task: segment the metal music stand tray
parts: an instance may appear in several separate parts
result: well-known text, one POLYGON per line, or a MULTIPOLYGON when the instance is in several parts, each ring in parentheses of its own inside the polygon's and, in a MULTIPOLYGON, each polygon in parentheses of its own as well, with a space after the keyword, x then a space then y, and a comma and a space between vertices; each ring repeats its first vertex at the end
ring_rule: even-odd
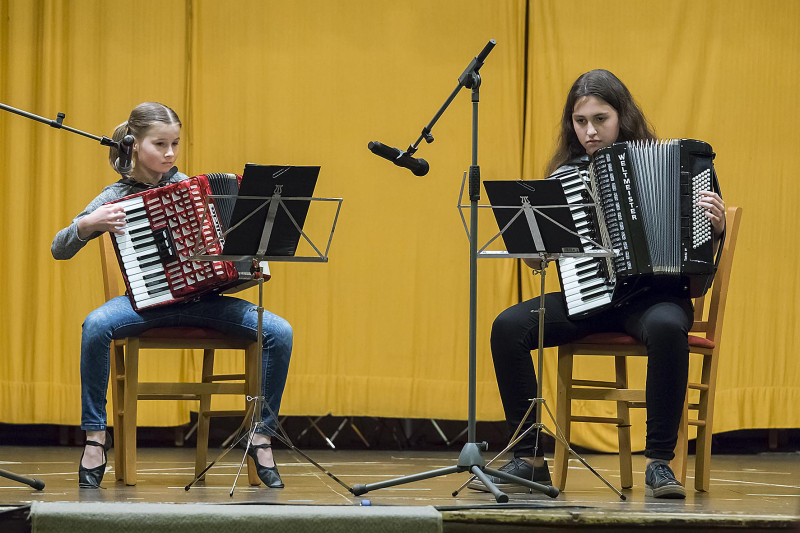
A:
MULTIPOLYGON (((283 189, 289 182, 284 179, 265 186, 273 187, 271 195, 243 196, 232 194, 207 195, 204 207, 204 217, 200 224, 196 236, 199 248, 187 259, 191 261, 252 261, 253 275, 258 284, 257 339, 263 339, 263 263, 268 261, 283 262, 309 262, 328 263, 328 255, 343 199, 306 196, 284 196, 283 189), (309 205, 313 202, 337 202, 337 207, 324 253, 315 245, 302 228, 306 211, 302 210, 299 223, 286 202, 305 202, 309 205), (208 198, 230 199, 255 201, 256 206, 250 210, 234 209, 231 227, 203 246, 202 231, 209 212, 208 198), (264 210, 266 214, 259 235, 246 235, 244 240, 254 243, 248 253, 244 253, 240 238, 235 254, 227 254, 224 246, 223 254, 203 255, 218 242, 226 243, 225 238, 239 227, 239 237, 244 230, 252 230, 252 221, 250 227, 242 226, 255 217, 264 216, 264 210), (295 232, 295 239, 303 238, 314 251, 314 255, 296 256, 296 244, 287 246, 285 241, 287 232, 295 232), (279 255, 267 255, 276 248, 270 244, 282 239, 279 255)), ((245 398, 250 403, 242 423, 228 447, 184 488, 187 492, 209 470, 231 450, 247 437, 246 447, 230 492, 231 497, 244 464, 256 430, 261 424, 262 405, 266 406, 278 427, 278 432, 269 430, 272 435, 292 450, 300 455, 349 491, 349 487, 295 446, 282 426, 279 419, 269 406, 262 394, 262 372, 259 366, 256 383, 257 396, 245 398), (249 423, 249 430, 242 432, 249 423)), ((280 167, 265 167, 247 164, 242 184, 247 177, 247 170, 254 166, 273 173, 272 179, 301 167, 284 166, 280 167)), ((309 189, 313 193, 314 182, 309 189)))
MULTIPOLYGON (((574 222, 569 211, 571 207, 586 207, 597 210, 597 203, 574 204, 568 203, 558 180, 541 180, 530 182, 517 181, 483 182, 489 197, 509 203, 519 198, 517 205, 481 205, 477 207, 492 209, 501 230, 478 250, 478 258, 528 258, 541 260, 541 270, 534 270, 534 274, 540 274, 540 297, 538 337, 537 384, 537 397, 531 399, 531 404, 506 447, 493 458, 487 462, 487 466, 502 456, 533 430, 537 430, 534 453, 538 451, 540 431, 544 431, 560 443, 589 470, 624 501, 626 497, 590 465, 572 448, 555 419, 543 396, 543 372, 545 297, 546 270, 549 263, 557 259, 569 257, 578 258, 608 258, 616 256, 616 251, 577 233, 574 222), (514 251, 491 251, 486 249, 501 235, 508 248, 512 247, 514 251), (542 423, 542 405, 546 409, 555 429, 555 433, 542 423), (536 421, 528 429, 521 431, 535 405, 536 421), (584 251, 584 244, 593 245, 598 250, 584 251), (515 210, 509 220, 509 210, 515 210)), ((466 179, 465 173, 459 197, 458 207, 468 237, 469 233, 463 213, 463 196, 466 179)), ((452 493, 454 497, 475 478, 474 475, 452 493)))

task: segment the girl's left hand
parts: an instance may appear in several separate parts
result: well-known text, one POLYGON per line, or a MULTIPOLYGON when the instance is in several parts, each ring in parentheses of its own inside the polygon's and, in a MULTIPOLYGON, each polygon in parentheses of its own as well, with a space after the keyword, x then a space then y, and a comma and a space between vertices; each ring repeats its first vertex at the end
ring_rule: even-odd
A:
POLYGON ((700 191, 700 198, 697 205, 705 210, 705 215, 711 222, 716 237, 720 236, 725 228, 725 204, 721 197, 716 193, 708 191, 700 191))

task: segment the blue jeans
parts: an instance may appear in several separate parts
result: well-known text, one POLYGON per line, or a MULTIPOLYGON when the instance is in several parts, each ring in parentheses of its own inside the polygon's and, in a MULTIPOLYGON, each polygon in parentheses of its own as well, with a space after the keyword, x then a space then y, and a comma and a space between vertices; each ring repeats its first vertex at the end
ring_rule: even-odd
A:
MULTIPOLYGON (((256 340, 257 330, 257 317, 256 306, 244 300, 228 296, 210 295, 197 301, 154 308, 135 312, 127 296, 114 298, 89 314, 83 323, 81 351, 82 430, 101 431, 106 428, 106 397, 110 368, 110 345, 112 340, 138 335, 146 330, 157 327, 207 327, 235 337, 256 340)), ((278 414, 289 367, 293 337, 292 328, 286 320, 265 310, 263 318, 262 393, 273 413, 278 414)), ((265 404, 262 408, 261 418, 263 423, 257 431, 265 435, 272 435, 277 427, 277 420, 271 416, 265 404)))

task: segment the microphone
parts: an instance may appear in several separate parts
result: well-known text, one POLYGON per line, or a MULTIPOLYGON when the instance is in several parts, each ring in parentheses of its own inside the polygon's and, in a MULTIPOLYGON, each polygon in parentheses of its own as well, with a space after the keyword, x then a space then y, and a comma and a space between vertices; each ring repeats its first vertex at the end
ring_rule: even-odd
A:
POLYGON ((118 157, 115 162, 114 167, 116 171, 122 175, 129 174, 132 170, 132 163, 131 158, 132 146, 134 142, 134 137, 131 135, 126 135, 118 145, 118 157))
POLYGON ((369 142, 368 147, 371 152, 394 163, 395 165, 410 169, 415 176, 423 176, 427 174, 429 170, 429 165, 427 161, 421 158, 413 158, 405 152, 393 147, 384 145, 379 142, 369 142))

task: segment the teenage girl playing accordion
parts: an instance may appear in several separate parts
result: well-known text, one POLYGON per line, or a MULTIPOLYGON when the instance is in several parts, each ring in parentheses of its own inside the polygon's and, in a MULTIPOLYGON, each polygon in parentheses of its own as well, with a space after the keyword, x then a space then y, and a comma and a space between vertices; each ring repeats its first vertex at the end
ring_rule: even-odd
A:
MULTIPOLYGON (((684 499, 685 491, 669 466, 674 454, 687 384, 689 363, 688 332, 693 322, 693 305, 685 294, 668 288, 656 288, 632 298, 626 305, 583 319, 569 318, 562 293, 546 293, 544 340, 545 347, 559 346, 593 333, 623 331, 644 343, 648 354, 646 392, 647 416, 645 489, 648 496, 684 499)), ((614 74, 604 70, 594 70, 579 76, 569 91, 563 113, 557 148, 548 168, 548 175, 576 168, 587 168, 594 153, 619 141, 656 140, 655 135, 627 88, 614 74)), ((508 425, 512 431, 519 425, 537 391, 537 383, 530 352, 538 348, 538 310, 540 306, 538 297, 506 309, 494 321, 491 334, 491 347, 496 376, 508 425)), ((516 476, 546 484, 552 483, 540 445, 534 458, 536 432, 532 431, 514 447, 514 459, 499 469, 516 476)), ((702 191, 697 204, 710 220, 715 251, 725 227, 725 204, 716 192, 702 191)), ((517 487, 492 476, 492 480, 501 490, 512 491, 517 487)), ((533 269, 540 268, 540 260, 524 260, 533 269)), ((481 489, 483 484, 471 483, 470 488, 481 489)))

